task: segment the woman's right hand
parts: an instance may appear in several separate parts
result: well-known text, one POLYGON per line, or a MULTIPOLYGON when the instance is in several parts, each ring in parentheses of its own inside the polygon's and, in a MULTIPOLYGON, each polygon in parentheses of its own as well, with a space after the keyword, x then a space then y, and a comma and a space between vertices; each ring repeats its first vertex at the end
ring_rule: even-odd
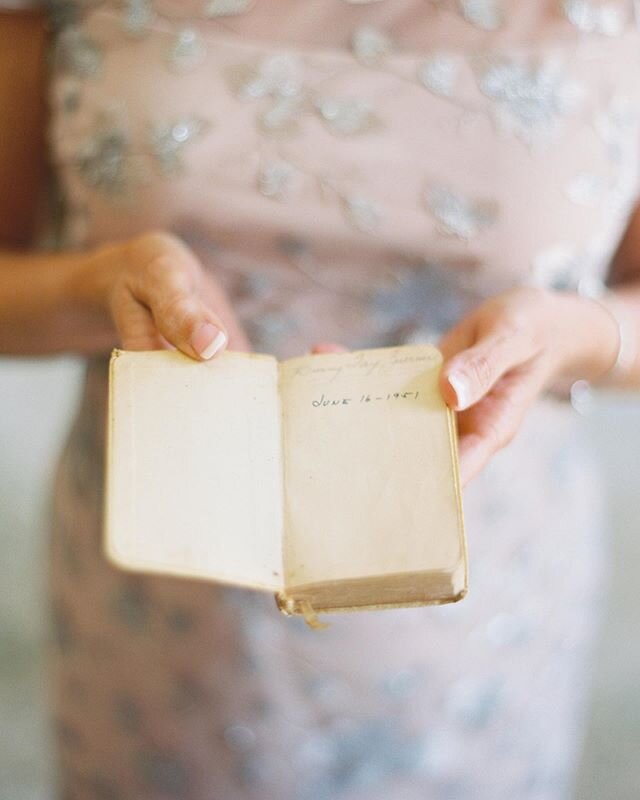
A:
POLYGON ((162 349, 173 346, 193 358, 203 360, 209 359, 229 345, 236 350, 250 350, 249 341, 235 315, 221 286, 204 268, 194 253, 183 241, 171 234, 163 232, 151 232, 127 241, 98 247, 88 258, 75 278, 74 293, 78 293, 91 305, 97 304, 110 316, 123 348, 134 350, 162 349))

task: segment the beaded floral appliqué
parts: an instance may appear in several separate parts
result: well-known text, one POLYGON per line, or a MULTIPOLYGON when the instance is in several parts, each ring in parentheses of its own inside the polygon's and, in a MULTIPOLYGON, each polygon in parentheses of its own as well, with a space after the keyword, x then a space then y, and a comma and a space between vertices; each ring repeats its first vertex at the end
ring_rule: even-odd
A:
POLYGON ((517 135, 526 143, 532 143, 536 138, 549 134, 560 119, 574 112, 579 106, 584 94, 582 85, 568 77, 561 61, 551 57, 533 63, 512 57, 496 56, 476 65, 478 85, 482 93, 495 102, 495 116, 502 129, 517 135))
POLYGON ((181 171, 183 167, 181 155, 185 146, 206 132, 210 126, 209 122, 197 116, 189 116, 168 123, 157 124, 152 127, 150 138, 151 150, 162 173, 166 175, 171 175, 181 171))
POLYGON ((98 44, 83 32, 81 28, 74 26, 70 26, 61 32, 58 37, 54 53, 54 62, 57 69, 61 72, 83 79, 97 76, 102 66, 103 58, 102 51, 98 44))
POLYGON ((501 27, 504 21, 504 13, 500 0, 460 0, 460 8, 463 15, 466 20, 482 30, 489 31, 494 31, 501 27))
POLYGON ((593 33, 608 36, 618 36, 623 33, 629 20, 629 3, 611 2, 593 2, 593 0, 563 0, 562 5, 563 10, 568 20, 583 33, 593 33))
POLYGON ((496 203, 484 200, 478 201, 472 200, 443 186, 429 186, 425 192, 425 201, 428 208, 439 223, 443 232, 467 240, 476 236, 496 221, 498 214, 498 207, 496 203))

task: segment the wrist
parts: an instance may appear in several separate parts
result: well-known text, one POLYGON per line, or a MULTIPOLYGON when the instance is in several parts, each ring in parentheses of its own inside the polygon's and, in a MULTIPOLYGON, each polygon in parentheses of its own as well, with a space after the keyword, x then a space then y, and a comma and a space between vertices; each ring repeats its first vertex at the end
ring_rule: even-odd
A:
POLYGON ((620 330, 613 313, 594 297, 568 292, 558 292, 556 296, 557 306, 557 317, 560 323, 557 335, 559 340, 563 345, 558 374, 558 378, 570 381, 581 379, 591 382, 597 382, 611 372, 617 361, 620 348, 620 330))

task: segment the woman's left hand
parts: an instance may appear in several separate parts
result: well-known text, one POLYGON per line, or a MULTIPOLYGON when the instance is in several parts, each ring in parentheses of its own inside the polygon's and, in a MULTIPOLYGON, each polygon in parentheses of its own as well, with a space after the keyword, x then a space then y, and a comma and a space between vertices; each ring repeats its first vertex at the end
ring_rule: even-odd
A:
POLYGON ((616 359, 618 330, 609 313, 598 304, 576 294, 525 287, 505 292, 484 302, 447 332, 438 343, 445 359, 441 370, 440 385, 445 402, 458 412, 459 452, 461 480, 463 486, 477 475, 493 454, 508 444, 516 434, 527 411, 542 391, 559 378, 583 377, 590 380, 606 372, 616 359))

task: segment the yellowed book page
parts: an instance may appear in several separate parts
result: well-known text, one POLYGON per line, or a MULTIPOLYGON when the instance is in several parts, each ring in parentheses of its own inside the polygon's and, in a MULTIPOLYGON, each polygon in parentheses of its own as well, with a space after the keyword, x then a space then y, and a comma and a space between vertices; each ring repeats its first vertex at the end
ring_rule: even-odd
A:
POLYGON ((283 419, 283 454, 285 470, 285 579, 288 587, 326 581, 432 570, 454 573, 464 563, 465 553, 461 502, 454 448, 454 422, 441 397, 437 383, 442 356, 436 348, 427 345, 293 359, 280 365, 281 400, 286 412, 283 419))
POLYGON ((124 568, 211 579, 265 589, 276 589, 283 585, 281 436, 276 363, 273 357, 226 353, 202 364, 174 351, 136 353, 117 351, 112 361, 107 503, 107 552, 113 560, 124 568))

